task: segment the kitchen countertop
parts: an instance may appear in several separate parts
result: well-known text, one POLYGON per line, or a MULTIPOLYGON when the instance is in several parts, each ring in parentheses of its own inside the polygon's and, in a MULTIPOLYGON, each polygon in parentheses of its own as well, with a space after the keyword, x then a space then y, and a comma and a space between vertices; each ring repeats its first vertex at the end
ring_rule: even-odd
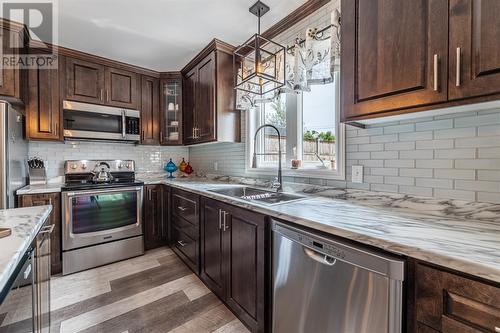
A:
POLYGON ((59 183, 48 183, 50 184, 28 185, 17 190, 16 193, 18 195, 41 194, 46 193, 50 193, 61 192, 61 187, 65 184, 59 183))
MULTIPOLYGON (((285 183, 284 191, 305 195, 307 199, 272 206, 250 202, 210 192, 211 189, 233 186, 245 185, 257 187, 269 187, 269 181, 235 177, 216 176, 167 179, 165 174, 147 173, 136 176, 147 184, 164 184, 222 201, 280 219, 372 246, 397 254, 407 256, 500 283, 500 205, 418 197, 401 194, 386 193, 352 189, 343 189, 303 184, 285 183)), ((31 194, 38 192, 32 189, 31 194)))
POLYGON ((52 206, 37 206, 35 207, 20 208, 14 209, 0 210, 0 227, 5 228, 11 228, 12 232, 10 236, 4 238, 0 238, 0 291, 4 288, 15 269, 21 260, 24 254, 38 233, 40 229, 49 216, 52 210, 52 206))

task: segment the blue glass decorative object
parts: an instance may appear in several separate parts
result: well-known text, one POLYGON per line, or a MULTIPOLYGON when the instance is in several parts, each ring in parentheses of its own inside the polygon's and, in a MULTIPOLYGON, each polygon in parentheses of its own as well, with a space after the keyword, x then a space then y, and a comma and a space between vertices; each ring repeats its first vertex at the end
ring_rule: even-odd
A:
POLYGON ((165 165, 164 170, 170 174, 167 178, 172 179, 176 178, 171 174, 177 170, 177 167, 174 162, 173 162, 171 158, 170 161, 165 165))

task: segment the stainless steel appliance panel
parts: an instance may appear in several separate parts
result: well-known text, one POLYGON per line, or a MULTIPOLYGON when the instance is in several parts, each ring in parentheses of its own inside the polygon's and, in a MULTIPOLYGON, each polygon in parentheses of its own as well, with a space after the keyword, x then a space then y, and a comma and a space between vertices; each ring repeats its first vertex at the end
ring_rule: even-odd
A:
POLYGON ((129 237, 137 236, 142 234, 142 221, 143 187, 121 187, 109 189, 67 192, 63 192, 62 197, 63 225, 63 250, 69 250, 86 246, 99 244, 129 237))
POLYGON ((6 295, 0 296, 0 313, 5 315, 0 326, 0 332, 18 333, 35 332, 35 315, 37 298, 34 278, 35 263, 34 256, 34 252, 31 248, 24 256, 15 272, 17 273, 13 279, 13 283, 8 287, 6 295))
POLYGON ((0 102, 0 209, 15 208, 15 191, 20 188, 26 185, 27 181, 27 175, 26 164, 28 153, 28 144, 24 137, 24 119, 23 115, 9 104, 5 102, 0 102))
POLYGON ((402 312, 402 283, 404 272, 404 265, 402 261, 385 257, 353 247, 274 222, 273 227, 273 333, 298 333, 321 332, 344 333, 392 333, 401 332, 402 312))

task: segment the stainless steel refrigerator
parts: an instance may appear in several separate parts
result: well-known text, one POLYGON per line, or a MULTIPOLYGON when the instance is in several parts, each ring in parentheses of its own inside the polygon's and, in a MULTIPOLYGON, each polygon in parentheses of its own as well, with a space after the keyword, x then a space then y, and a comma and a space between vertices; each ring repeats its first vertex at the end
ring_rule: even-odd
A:
POLYGON ((24 137, 24 118, 22 114, 11 105, 4 101, 0 101, 0 209, 14 208, 16 204, 15 197, 15 192, 20 188, 26 185, 27 179, 26 161, 28 156, 28 143, 24 137))

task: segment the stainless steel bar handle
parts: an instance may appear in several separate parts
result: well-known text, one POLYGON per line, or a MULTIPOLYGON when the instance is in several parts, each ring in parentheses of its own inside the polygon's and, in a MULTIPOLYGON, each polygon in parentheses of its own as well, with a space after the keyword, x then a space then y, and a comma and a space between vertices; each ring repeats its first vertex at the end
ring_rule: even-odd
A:
POLYGON ((126 136, 126 114, 125 110, 122 110, 122 137, 125 138, 126 136))
POLYGON ((187 210, 187 208, 182 206, 178 206, 177 208, 182 211, 183 211, 183 212, 187 210))
POLYGON ((181 241, 177 241, 177 242, 181 247, 185 247, 187 245, 184 241, 180 240, 181 241))
POLYGON ((222 211, 220 208, 218 213, 219 213, 218 221, 219 219, 218 223, 219 221, 219 230, 223 229, 222 228, 222 211))
POLYGON ((32 265, 30 264, 29 264, 23 274, 24 278, 24 279, 28 279, 29 275, 30 274, 32 269, 32 265))
POLYGON ((227 224, 227 217, 228 213, 225 211, 223 211, 223 230, 224 232, 229 229, 229 226, 227 224))
POLYGON ((434 91, 438 91, 439 89, 439 58, 438 54, 434 54, 434 85, 433 89, 434 91))
POLYGON ((303 245, 303 250, 306 255, 312 259, 322 264, 326 265, 331 266, 335 265, 336 261, 337 260, 333 258, 324 254, 319 253, 315 251, 304 246, 303 245))
POLYGON ((106 101, 109 102, 109 92, 110 91, 106 90, 106 101))
POLYGON ((105 99, 103 98, 104 90, 103 89, 100 89, 100 100, 102 101, 105 99))
POLYGON ((495 326, 495 328, 494 328, 496 333, 500 333, 500 327, 495 326))
POLYGON ((458 88, 461 84, 461 48, 459 47, 457 47, 456 52, 456 85, 458 88))

